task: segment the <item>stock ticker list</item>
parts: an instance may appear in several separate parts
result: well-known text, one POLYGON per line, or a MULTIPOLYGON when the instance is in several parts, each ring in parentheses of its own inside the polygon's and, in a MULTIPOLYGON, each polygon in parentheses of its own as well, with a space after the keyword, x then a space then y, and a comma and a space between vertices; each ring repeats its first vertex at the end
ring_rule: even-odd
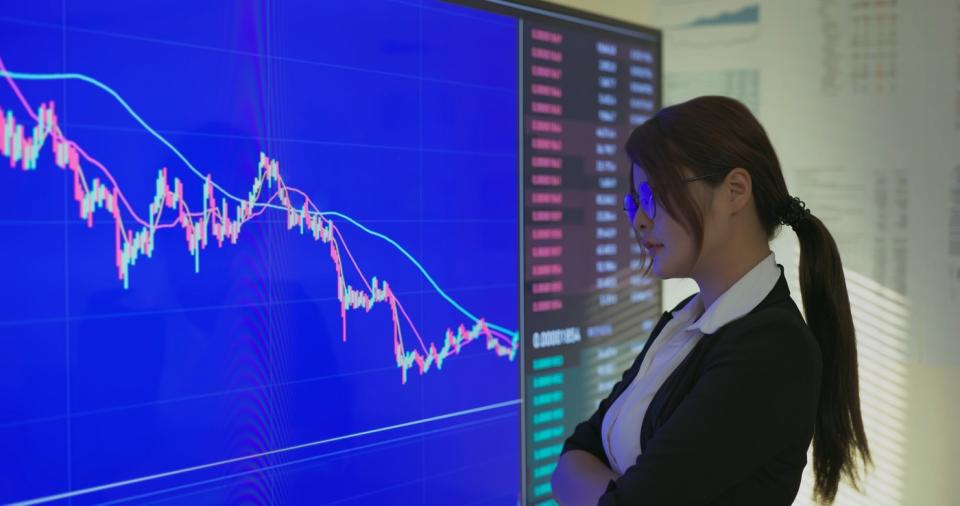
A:
POLYGON ((633 37, 612 37, 610 33, 574 31, 546 23, 529 23, 524 27, 523 48, 524 109, 524 288, 524 356, 526 492, 529 504, 550 503, 550 478, 564 441, 577 423, 589 417, 639 352, 660 312, 660 281, 641 277, 640 249, 622 209, 623 195, 628 190, 630 166, 623 145, 632 128, 649 118, 660 105, 658 46, 633 37))

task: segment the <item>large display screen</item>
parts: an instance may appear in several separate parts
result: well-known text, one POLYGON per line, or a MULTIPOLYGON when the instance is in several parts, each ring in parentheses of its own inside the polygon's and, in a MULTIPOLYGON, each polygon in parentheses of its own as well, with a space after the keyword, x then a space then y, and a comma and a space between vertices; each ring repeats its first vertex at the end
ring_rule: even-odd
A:
POLYGON ((524 22, 522 68, 524 113, 523 176, 523 350, 525 492, 530 504, 552 504, 550 478, 565 440, 576 424, 590 416, 639 352, 661 309, 660 282, 642 275, 643 267, 639 246, 622 210, 624 194, 628 191, 630 163, 622 147, 632 128, 647 120, 660 106, 660 44, 657 34, 614 27, 594 27, 566 20, 539 18, 524 22))
POLYGON ((633 282, 630 233, 618 211, 628 171, 620 146, 630 127, 659 106, 660 33, 540 3, 365 0, 354 2, 90 2, 43 0, 11 3, 0 16, 0 230, 3 273, 0 309, 0 503, 532 504, 549 499, 548 470, 560 439, 606 381, 598 368, 621 366, 601 355, 636 342, 648 307, 659 309, 659 290, 633 282))

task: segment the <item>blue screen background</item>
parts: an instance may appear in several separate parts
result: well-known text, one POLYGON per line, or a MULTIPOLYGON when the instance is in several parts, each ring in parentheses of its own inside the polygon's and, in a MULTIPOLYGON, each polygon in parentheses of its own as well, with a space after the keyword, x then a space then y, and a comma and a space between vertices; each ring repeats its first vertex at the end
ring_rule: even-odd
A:
MULTIPOLYGON (((94 213, 92 228, 81 217, 69 173, 56 166, 49 143, 39 154, 35 171, 7 167, 10 156, 0 157, 0 265, 3 271, 0 311, 0 503, 45 498, 78 504, 107 503, 516 504, 520 487, 518 358, 498 356, 480 338, 421 375, 414 366, 404 384, 394 357, 391 313, 385 304, 347 313, 345 342, 330 247, 287 227, 284 211, 268 210, 245 224, 236 244, 209 245, 199 253, 199 273, 181 228, 159 230, 151 258, 142 256, 129 269, 128 288, 118 279, 113 218, 104 208, 94 213)), ((517 216, 518 75, 516 19, 437 2, 366 0, 347 2, 11 2, 0 13, 0 57, 8 71, 40 77, 13 80, 33 109, 53 100, 63 134, 109 169, 132 208, 145 217, 162 167, 183 182, 185 200, 193 210, 203 209, 203 180, 100 86, 54 74, 80 73, 108 86, 197 169, 234 195, 247 196, 262 152, 279 161, 283 179, 309 196, 317 208, 347 216, 329 215, 365 276, 387 280, 428 346, 442 347, 444 331, 474 322, 431 285, 420 267, 463 309, 507 330, 518 327, 517 216)), ((35 124, 7 81, 0 82, 0 106, 28 130, 35 124)), ((345 261, 345 280, 359 287, 359 274, 345 261)), ((407 348, 418 346, 408 323, 402 324, 407 348)), ((87 177, 103 176, 91 163, 81 163, 87 177)), ((123 211, 124 226, 139 226, 123 211)))

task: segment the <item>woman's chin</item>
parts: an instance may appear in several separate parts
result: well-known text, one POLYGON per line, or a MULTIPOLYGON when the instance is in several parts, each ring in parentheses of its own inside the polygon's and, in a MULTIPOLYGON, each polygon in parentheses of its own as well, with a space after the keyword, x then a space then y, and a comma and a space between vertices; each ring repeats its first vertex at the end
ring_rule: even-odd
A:
POLYGON ((661 279, 667 279, 669 276, 669 268, 665 264, 661 255, 657 255, 653 257, 651 271, 657 278, 661 279))

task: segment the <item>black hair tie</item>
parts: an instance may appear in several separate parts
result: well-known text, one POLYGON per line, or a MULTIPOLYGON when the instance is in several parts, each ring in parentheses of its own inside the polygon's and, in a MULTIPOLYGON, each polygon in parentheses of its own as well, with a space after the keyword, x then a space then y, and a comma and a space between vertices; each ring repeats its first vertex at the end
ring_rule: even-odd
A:
POLYGON ((811 213, 806 207, 805 203, 795 196, 790 198, 781 214, 780 223, 788 225, 796 231, 799 225, 809 217, 811 213))

